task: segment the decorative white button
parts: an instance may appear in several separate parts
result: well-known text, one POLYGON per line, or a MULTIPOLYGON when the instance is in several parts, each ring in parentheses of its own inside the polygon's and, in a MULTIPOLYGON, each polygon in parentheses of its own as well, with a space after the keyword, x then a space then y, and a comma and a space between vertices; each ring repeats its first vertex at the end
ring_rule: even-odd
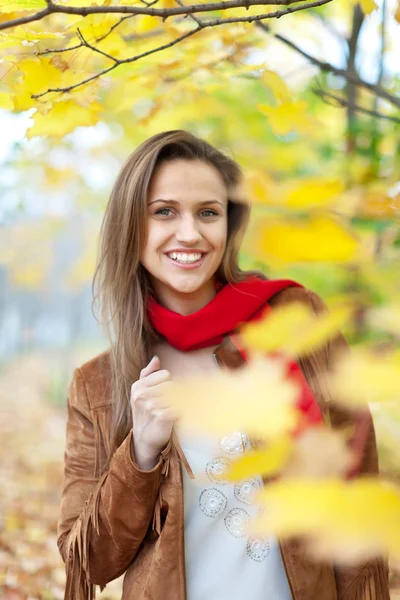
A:
POLYGON ((215 517, 223 513, 226 509, 228 500, 226 496, 220 491, 214 488, 203 490, 199 498, 199 504, 201 509, 205 515, 211 517, 215 517))
POLYGON ((230 460, 224 457, 217 457, 207 463, 206 468, 206 473, 208 477, 212 482, 217 484, 224 485, 228 483, 228 480, 224 476, 227 470, 230 465, 230 460))
POLYGON ((254 498, 257 490, 263 486, 260 480, 256 478, 251 478, 241 483, 239 483, 234 486, 234 494, 237 499, 238 500, 248 505, 254 504, 254 498))
POLYGON ((241 508, 234 508, 228 512, 224 520, 228 531, 235 537, 243 537, 246 533, 246 528, 249 524, 250 518, 249 514, 245 510, 241 508))
POLYGON ((249 537, 247 543, 246 547, 246 551, 249 557, 254 560, 260 562, 264 560, 268 555, 270 551, 270 546, 267 538, 263 538, 249 537))
POLYGON ((222 450, 226 453, 230 455, 235 455, 243 453, 248 441, 246 434, 237 431, 230 434, 220 439, 220 446, 222 450))

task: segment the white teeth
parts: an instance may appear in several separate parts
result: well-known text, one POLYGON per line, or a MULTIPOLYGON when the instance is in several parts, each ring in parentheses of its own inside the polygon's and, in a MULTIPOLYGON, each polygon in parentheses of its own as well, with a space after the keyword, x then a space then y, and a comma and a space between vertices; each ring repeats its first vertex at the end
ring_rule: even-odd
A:
POLYGON ((172 252, 167 255, 172 259, 178 261, 176 262, 189 263, 197 262, 202 257, 201 253, 194 254, 194 253, 189 254, 172 252))

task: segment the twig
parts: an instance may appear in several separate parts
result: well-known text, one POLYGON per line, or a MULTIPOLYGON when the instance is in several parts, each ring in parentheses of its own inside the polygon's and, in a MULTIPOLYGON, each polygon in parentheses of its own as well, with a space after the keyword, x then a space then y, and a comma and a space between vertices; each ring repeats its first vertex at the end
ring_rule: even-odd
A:
POLYGON ((90 82, 108 73, 120 65, 135 62, 140 59, 173 46, 179 43, 185 39, 193 35, 199 31, 202 27, 197 27, 197 28, 185 33, 169 43, 130 58, 120 60, 110 57, 114 61, 114 65, 76 84, 63 88, 51 88, 46 91, 39 94, 34 94, 30 97, 36 99, 53 92, 65 93, 77 88, 90 82))
MULTIPOLYGON (((325 101, 329 104, 333 106, 347 108, 348 106, 348 101, 341 97, 331 93, 324 90, 319 90, 315 88, 312 91, 319 96, 325 101)), ((354 105, 353 109, 357 112, 378 118, 391 121, 397 124, 400 124, 400 118, 389 115, 370 109, 364 107, 359 105, 354 105)))
POLYGON ((77 30, 78 36, 81 41, 82 45, 90 49, 94 52, 98 53, 107 58, 115 62, 118 62, 118 59, 104 52, 98 48, 95 47, 88 43, 85 39, 79 28, 77 28, 77 30))
POLYGON ((134 17, 136 15, 127 15, 129 16, 121 17, 121 18, 118 22, 111 26, 108 32, 99 38, 96 39, 96 42, 98 42, 102 41, 108 37, 121 23, 128 19, 130 19, 134 17))
POLYGON ((328 72, 344 78, 361 87, 366 89, 389 102, 395 106, 400 108, 400 98, 398 98, 379 85, 373 84, 366 81, 357 76, 351 74, 346 70, 340 69, 329 63, 320 60, 306 52, 286 37, 276 33, 271 32, 270 27, 263 23, 257 23, 256 26, 268 33, 301 55, 307 60, 318 67, 324 72, 328 72))

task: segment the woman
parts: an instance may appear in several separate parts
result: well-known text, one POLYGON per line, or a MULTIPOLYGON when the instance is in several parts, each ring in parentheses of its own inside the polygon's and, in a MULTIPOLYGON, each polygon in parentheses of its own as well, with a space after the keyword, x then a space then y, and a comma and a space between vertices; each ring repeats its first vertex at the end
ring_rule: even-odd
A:
MULTIPOLYGON (((116 180, 103 222, 99 260, 94 280, 112 348, 75 370, 69 394, 65 460, 65 476, 58 532, 58 546, 67 569, 66 599, 75 600, 94 599, 96 583, 101 588, 125 572, 122 600, 237 600, 244 597, 273 600, 388 600, 387 569, 382 560, 372 561, 355 569, 336 569, 330 564, 308 561, 299 540, 245 539, 244 525, 255 511, 249 492, 262 483, 261 478, 233 487, 217 478, 231 456, 251 446, 243 432, 234 432, 219 441, 219 448, 182 437, 172 409, 163 403, 163 396, 171 381, 189 373, 210 375, 220 367, 236 369, 245 361, 230 336, 242 322, 251 321, 267 310, 294 300, 303 302, 318 312, 326 309, 318 297, 292 281, 269 281, 260 273, 243 273, 238 266, 238 250, 249 219, 249 206, 240 198, 241 170, 235 162, 204 141, 184 131, 167 131, 146 140, 128 159, 116 180), (196 475, 207 473, 208 484, 196 475)), ((320 351, 292 366, 291 373, 301 384, 300 406, 311 425, 325 419, 336 427, 352 424, 354 416, 329 404, 324 378, 335 353, 345 344, 340 336, 320 351)), ((370 426, 359 470, 364 473, 377 473, 377 458, 373 430, 370 426)))

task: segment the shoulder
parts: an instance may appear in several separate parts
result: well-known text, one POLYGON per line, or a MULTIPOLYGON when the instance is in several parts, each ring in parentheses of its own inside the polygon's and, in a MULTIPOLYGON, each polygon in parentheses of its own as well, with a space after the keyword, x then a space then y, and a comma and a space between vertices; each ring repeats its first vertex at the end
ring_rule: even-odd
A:
POLYGON ((75 389, 77 393, 80 397, 85 396, 90 408, 94 409, 111 404, 111 370, 110 351, 108 350, 97 355, 84 363, 74 371, 74 378, 71 387, 75 389))
POLYGON ((290 286, 280 291, 269 300, 269 304, 273 307, 282 306, 294 302, 299 302, 305 304, 314 310, 315 313, 325 312, 327 308, 320 296, 313 291, 304 287, 298 287, 290 286))

